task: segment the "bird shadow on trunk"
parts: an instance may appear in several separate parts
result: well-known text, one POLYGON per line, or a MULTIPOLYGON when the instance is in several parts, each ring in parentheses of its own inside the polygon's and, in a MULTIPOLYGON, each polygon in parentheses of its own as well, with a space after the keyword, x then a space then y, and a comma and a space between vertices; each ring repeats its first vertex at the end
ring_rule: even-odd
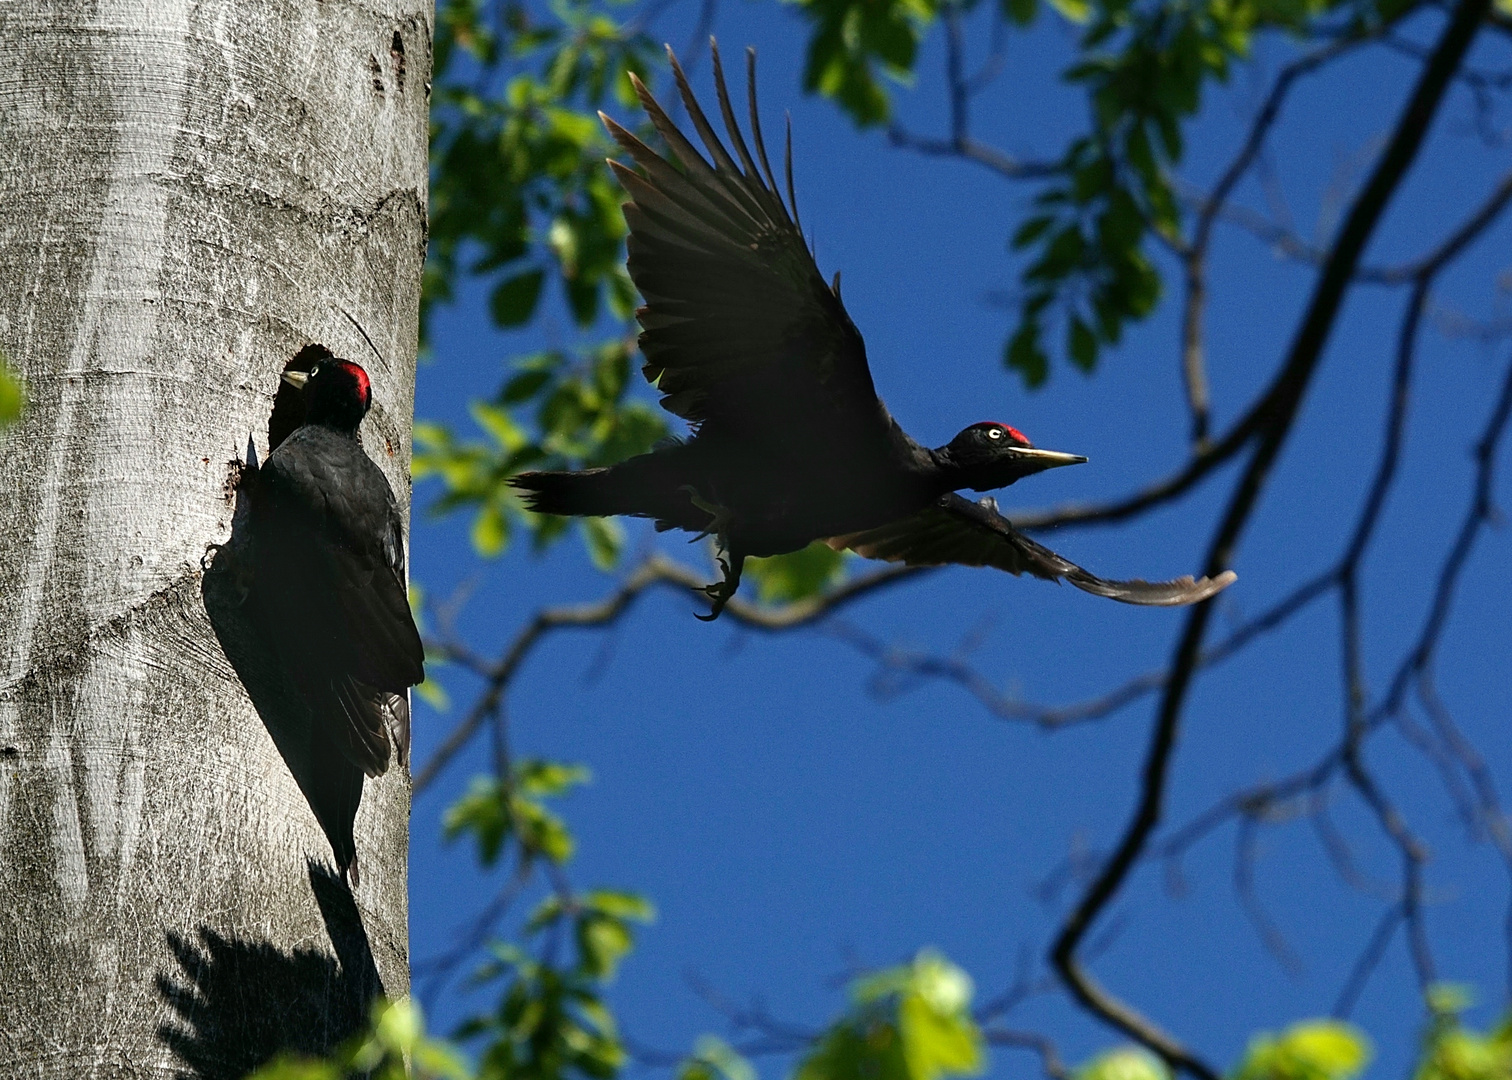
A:
POLYGON ((270 943, 229 938, 202 924, 193 938, 170 932, 166 938, 179 968, 156 976, 157 990, 174 1014, 158 1028, 158 1038, 172 1050, 184 1067, 174 1073, 178 1080, 237 1080, 281 1053, 322 1057, 367 1026, 373 999, 385 993, 361 919, 349 890, 331 870, 310 860, 310 883, 335 954, 314 949, 283 950, 270 943))

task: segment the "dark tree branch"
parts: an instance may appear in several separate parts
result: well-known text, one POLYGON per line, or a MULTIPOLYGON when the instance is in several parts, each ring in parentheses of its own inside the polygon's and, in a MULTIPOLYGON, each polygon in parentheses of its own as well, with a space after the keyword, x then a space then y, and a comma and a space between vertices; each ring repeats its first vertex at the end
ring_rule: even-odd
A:
POLYGON ((1065 1064, 1052 1041, 1040 1034, 1004 1028, 988 1028, 982 1034, 990 1045, 1026 1050, 1038 1054, 1043 1074, 1050 1080, 1069 1080, 1075 1074, 1065 1064))
MULTIPOLYGON (((538 611, 508 646, 497 662, 487 662, 453 639, 431 643, 431 651, 445 660, 458 663, 484 680, 486 686, 467 716, 456 726, 414 778, 413 789, 416 795, 427 789, 449 762, 501 708, 506 690, 524 662, 542 640, 557 630, 602 627, 615 623, 650 588, 671 586, 695 591, 702 588, 705 576, 695 569, 654 553, 635 568, 615 591, 597 603, 548 608, 538 611)), ((845 583, 820 596, 777 607, 766 607, 736 599, 727 606, 725 615, 746 628, 769 632, 782 631, 817 622, 847 605, 882 588, 925 572, 928 568, 890 566, 845 583)))
MULTIPOLYGON (((1382 703, 1367 713, 1357 713, 1341 741, 1309 767, 1282 780, 1261 784, 1228 796, 1169 836, 1154 852, 1170 860, 1178 860, 1187 849, 1231 819, 1255 822, 1266 816, 1277 817, 1276 808, 1305 798, 1311 802, 1306 812, 1342 880, 1357 890, 1391 900, 1383 925, 1360 958, 1341 993, 1336 1012, 1346 1013, 1380 959, 1375 950, 1383 948, 1397 925, 1405 921, 1417 928, 1408 943, 1421 980, 1431 977, 1433 967, 1420 920, 1422 852, 1364 766, 1359 751, 1368 736, 1405 708, 1405 693, 1413 687, 1433 701, 1432 660, 1462 570, 1475 537, 1496 512, 1491 499, 1496 455, 1512 414, 1512 367, 1510 363, 1496 404, 1475 449, 1477 467, 1475 490, 1460 533, 1445 560, 1422 632, 1402 662, 1382 703), (1334 830, 1326 810, 1327 784, 1342 772, 1348 774, 1351 753, 1363 785, 1353 785, 1403 856, 1403 882, 1389 893, 1359 872, 1343 839, 1334 830)), ((1481 805, 1480 820, 1511 871, 1512 840, 1491 779, 1479 756, 1456 729, 1444 733, 1475 785, 1481 805)), ((1391 435, 1358 528, 1346 553, 1355 562, 1361 557, 1380 503, 1380 494, 1390 475, 1391 435)), ((1386 428, 1399 439, 1410 363, 1411 318, 1405 321, 1394 403, 1386 428)), ((1327 575, 1335 583, 1351 562, 1346 562, 1327 575)), ((1509 961, 1512 965, 1512 913, 1508 916, 1509 961)), ((1453 727, 1447 710, 1434 721, 1453 727)), ((1364 699, 1357 686, 1346 700, 1364 699)), ((1346 674, 1346 688, 1357 682, 1354 674, 1346 674)))
MULTIPOLYGON (((1409 262, 1385 266, 1362 266, 1356 269, 1353 279, 1359 283, 1390 287, 1402 286, 1416 281, 1430 264, 1452 256, 1457 250, 1475 238, 1501 214, 1512 195, 1512 173, 1501 179, 1478 211, 1432 251, 1409 262)), ((1271 246, 1282 256, 1313 266, 1322 265, 1326 253, 1299 237, 1289 226, 1281 225, 1246 207, 1229 204, 1220 208, 1219 217, 1244 229, 1271 246)))
POLYGON ((1293 977, 1298 977, 1304 972, 1304 965, 1264 907, 1255 889, 1254 870, 1257 859, 1256 846, 1256 830, 1257 818, 1247 815, 1240 820, 1235 839, 1234 874, 1233 885, 1241 907, 1264 945, 1284 970, 1293 977))
MULTIPOLYGON (((1237 485, 1212 542, 1205 572, 1211 575, 1226 570, 1308 388, 1361 255, 1389 201, 1413 161, 1449 83, 1489 9, 1490 0, 1460 0, 1424 69, 1387 147, 1343 223, 1283 367, 1261 405, 1261 427, 1257 448, 1237 485)), ((1151 740, 1135 812, 1116 849, 1065 923, 1053 947, 1051 958, 1075 998, 1090 1012, 1144 1044, 1173 1066, 1204 1080, 1217 1080, 1215 1070, 1154 1024, 1102 988, 1082 966, 1076 951, 1094 921, 1121 888, 1158 824, 1185 698, 1195 673, 1212 607, 1206 602, 1192 609, 1176 651, 1151 740)))
POLYGON ((1382 959, 1391 939, 1402 920, 1402 904, 1396 903, 1386 909, 1359 956, 1332 1010, 1332 1016, 1343 1020, 1348 1017, 1374 970, 1382 959))
POLYGON ((1191 440, 1200 452, 1208 441, 1210 405, 1204 355, 1203 317, 1206 309, 1206 262, 1214 225, 1235 187, 1255 163, 1293 85, 1301 77, 1312 72, 1361 43, 1366 37, 1342 38, 1286 65, 1275 80, 1241 148, 1199 210, 1191 241, 1181 253, 1186 291, 1182 317, 1182 368, 1192 422, 1191 440))
POLYGON ((950 104, 950 137, 943 139, 915 135, 896 122, 889 126, 888 139, 893 146, 929 156, 953 157, 983 166, 1001 177, 1011 180, 1041 179, 1054 175, 1059 167, 1056 162, 1020 160, 976 140, 970 135, 969 98, 996 74, 1001 64, 1001 46, 995 43, 993 58, 978 76, 968 78, 965 73, 965 48, 961 8, 950 2, 943 10, 946 33, 946 72, 950 104))

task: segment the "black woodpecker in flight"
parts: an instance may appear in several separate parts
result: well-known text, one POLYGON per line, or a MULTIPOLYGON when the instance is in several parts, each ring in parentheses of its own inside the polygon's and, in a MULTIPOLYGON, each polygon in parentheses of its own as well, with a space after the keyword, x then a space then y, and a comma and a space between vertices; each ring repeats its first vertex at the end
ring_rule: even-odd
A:
POLYGON ((571 472, 526 472, 512 479, 534 511, 564 515, 651 517, 658 527, 716 536, 724 580, 706 588, 715 618, 738 588, 744 558, 792 552, 816 540, 872 558, 922 565, 957 563, 1065 580, 1090 593, 1133 604, 1169 606, 1203 601, 1234 581, 1234 575, 1151 583, 1100 579, 1016 531, 990 498, 974 501, 955 492, 997 489, 1040 471, 1086 461, 1084 457, 1037 448, 1015 428, 994 421, 970 425, 943 447, 925 448, 901 429, 875 392, 861 335, 844 309, 838 284, 823 280, 796 218, 789 132, 784 203, 765 149, 756 108, 754 52, 747 50, 752 154, 734 116, 716 47, 713 52, 715 88, 733 157, 698 104, 674 55, 670 61, 683 102, 710 159, 699 152, 633 74, 642 105, 678 163, 672 164, 601 112, 604 125, 641 170, 609 162, 627 192, 628 270, 645 303, 638 311, 644 376, 662 393, 661 406, 691 423, 693 435, 610 467, 571 472))

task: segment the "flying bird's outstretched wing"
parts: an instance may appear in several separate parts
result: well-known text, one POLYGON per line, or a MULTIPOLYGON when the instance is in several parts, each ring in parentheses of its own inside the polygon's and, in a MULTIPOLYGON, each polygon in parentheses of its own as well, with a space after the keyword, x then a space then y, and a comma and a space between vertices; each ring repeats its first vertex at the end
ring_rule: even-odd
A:
POLYGON ((714 163, 710 164, 678 129, 642 83, 630 75, 647 114, 681 168, 674 166, 606 115, 599 114, 611 134, 644 172, 609 162, 633 200, 623 208, 628 226, 628 269, 645 302, 638 312, 645 377, 660 389, 664 408, 694 423, 717 421, 735 433, 770 438, 801 414, 820 422, 808 430, 881 430, 887 423, 867 366, 862 338, 840 303, 838 277, 833 288, 824 282, 800 230, 793 196, 790 131, 786 174, 789 205, 784 203, 765 150, 756 109, 754 51, 748 51, 751 128, 760 170, 742 135, 729 100, 717 47, 713 47, 714 74, 722 118, 739 163, 732 157, 702 111, 675 56, 668 50, 676 82, 692 123, 714 163))
POLYGON ((1025 573, 1045 579, 1064 580, 1089 593, 1130 604, 1150 606, 1182 606, 1208 599, 1237 579, 1232 571, 1195 580, 1188 576, 1165 582, 1111 581, 1097 577, 1019 532, 999 511, 991 497, 974 502, 952 492, 918 514, 876 528, 827 540, 828 545, 837 550, 850 549, 868 558, 918 565, 945 565, 992 566, 1016 575, 1025 573))

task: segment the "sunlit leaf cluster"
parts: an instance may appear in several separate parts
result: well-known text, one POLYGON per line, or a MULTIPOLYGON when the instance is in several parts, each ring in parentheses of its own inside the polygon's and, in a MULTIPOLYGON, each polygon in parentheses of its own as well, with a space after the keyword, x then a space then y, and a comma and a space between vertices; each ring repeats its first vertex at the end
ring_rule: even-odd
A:
POLYGON ((392 1003, 380 999, 374 1003, 370 1027, 348 1041, 328 1058, 281 1056, 249 1075, 247 1080, 346 1080, 350 1077, 363 1077, 369 1080, 472 1080, 474 1072, 454 1045, 426 1036, 421 1008, 409 998, 392 1003))
POLYGON ((1421 1059, 1414 1080, 1512 1080, 1512 1015, 1508 1015, 1487 1032, 1478 1032, 1464 1025, 1461 1014, 1472 1003, 1469 993, 1461 987, 1440 984, 1429 991, 1431 1019, 1424 1037, 1421 1059))
POLYGON ((496 1009, 465 1024, 458 1037, 481 1042, 477 1080, 568 1080, 577 1076, 604 1080, 615 1075, 626 1058, 612 1014, 602 999, 603 987, 634 943, 632 924, 649 922, 654 914, 649 904, 640 897, 620 892, 596 891, 566 897, 554 895, 545 900, 526 923, 525 937, 545 944, 534 953, 514 944, 496 944, 493 957, 474 977, 478 984, 500 983, 501 995, 496 1009))
POLYGON ((923 950, 912 963, 860 979, 852 986, 853 1008, 829 1030, 799 1066, 794 1080, 939 1080, 944 1077, 974 1075, 984 1069, 983 1038, 969 1010, 973 987, 967 974, 932 950, 923 950))
POLYGON ((937 15, 937 0, 796 0, 812 26, 803 78, 805 89, 833 99, 860 127, 881 124, 890 119, 891 105, 885 81, 910 83, 922 39, 937 15))
POLYGON ((778 556, 747 559, 744 575, 756 584, 758 597, 764 603, 792 602, 816 595, 840 581, 845 575, 846 554, 833 550, 822 542, 817 541, 796 552, 778 556))
POLYGON ((431 133, 430 234, 423 307, 452 299, 461 274, 490 282, 489 309, 500 327, 521 326, 534 316, 550 282, 558 283, 575 323, 590 327, 605 308, 619 321, 629 317, 635 295, 623 267, 622 195, 604 161, 612 147, 594 112, 602 106, 628 107, 636 100, 626 72, 646 72, 656 51, 648 37, 629 32, 601 6, 582 0, 560 0, 544 16, 523 3, 446 3, 438 13, 431 133))
POLYGON ((562 794, 589 779, 588 771, 580 766, 530 759, 515 763, 507 778, 488 776, 476 778, 465 795, 449 808, 442 823, 447 840, 468 834, 474 839, 481 865, 494 866, 511 840, 518 846, 525 862, 540 856, 558 865, 569 861, 574 849, 573 838, 560 818, 546 807, 542 800, 562 794))
POLYGON ((1235 1075, 1235 1080, 1351 1080, 1363 1070, 1371 1055, 1370 1043, 1353 1025, 1333 1020, 1316 1020, 1297 1024, 1276 1035, 1262 1034, 1251 1041, 1245 1058, 1235 1075))
POLYGON ((1198 113, 1206 86, 1227 81, 1233 63, 1250 55, 1256 36, 1265 31, 1339 39, 1360 36, 1400 12, 1396 0, 1364 5, 1323 0, 1191 0, 1143 4, 1128 0, 1058 3, 1061 12, 1084 24, 1076 61, 1063 76, 1084 94, 1089 106, 1089 130, 1072 140, 1010 244, 1026 256, 1019 323, 1005 347, 1004 360, 1031 387, 1043 384, 1050 370, 1051 331, 1061 328, 1064 354, 1078 369, 1092 371, 1104 346, 1117 344, 1128 325, 1148 317, 1160 300, 1164 286, 1149 249, 1153 238, 1179 248, 1183 245, 1181 211, 1171 173, 1184 154, 1183 126, 1198 113))
MULTIPOLYGON (((667 432, 666 423, 651 404, 628 396, 632 377, 630 344, 616 339, 580 355, 554 350, 522 358, 495 398, 473 402, 471 412, 483 438, 462 440, 447 426, 428 422, 416 423, 413 473, 416 479, 437 476, 445 490, 430 509, 442 513, 464 508, 474 510, 472 540, 480 555, 497 556, 507 548, 516 528, 524 525, 538 551, 567 530, 565 519, 530 514, 506 480, 525 469, 583 468, 612 463, 647 450, 667 432)), ((607 570, 617 558, 623 534, 617 522, 585 518, 582 527, 594 563, 607 570)))

